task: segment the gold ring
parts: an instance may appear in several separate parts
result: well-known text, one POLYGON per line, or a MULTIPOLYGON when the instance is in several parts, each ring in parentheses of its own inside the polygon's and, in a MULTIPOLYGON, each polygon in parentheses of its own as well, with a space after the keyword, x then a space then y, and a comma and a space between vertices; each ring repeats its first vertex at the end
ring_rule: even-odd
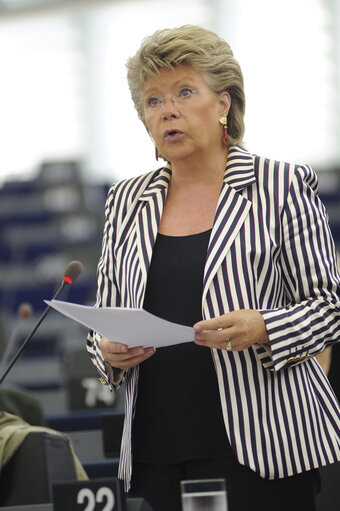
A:
POLYGON ((228 338, 222 345, 222 349, 224 349, 228 351, 230 351, 232 348, 231 342, 228 338))

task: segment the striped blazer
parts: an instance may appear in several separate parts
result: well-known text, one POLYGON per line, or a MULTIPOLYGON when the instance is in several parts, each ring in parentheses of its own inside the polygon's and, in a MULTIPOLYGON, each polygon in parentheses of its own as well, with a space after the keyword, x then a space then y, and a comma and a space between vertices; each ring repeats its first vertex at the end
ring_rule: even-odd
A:
MULTIPOLYGON (((329 229, 326 212, 317 194, 317 177, 310 167, 269 160, 249 153, 238 145, 230 149, 206 257, 202 301, 202 318, 208 319, 236 309, 250 308, 261 310, 269 336, 269 344, 256 345, 240 352, 211 349, 217 377, 227 437, 238 460, 265 478, 281 478, 340 460, 340 418, 339 405, 324 373, 314 356, 327 346, 340 340, 340 281, 333 240, 329 229)), ((142 308, 149 266, 171 175, 171 168, 165 167, 156 171, 118 183, 111 188, 107 199, 102 254, 98 267, 98 306, 116 306, 142 308)), ((126 412, 120 459, 119 477, 125 480, 125 488, 129 488, 132 468, 131 430, 138 385, 138 366, 123 373, 126 380, 126 412)), ((103 360, 98 344, 99 334, 90 332, 87 348, 103 379, 111 386, 116 373, 103 360)))

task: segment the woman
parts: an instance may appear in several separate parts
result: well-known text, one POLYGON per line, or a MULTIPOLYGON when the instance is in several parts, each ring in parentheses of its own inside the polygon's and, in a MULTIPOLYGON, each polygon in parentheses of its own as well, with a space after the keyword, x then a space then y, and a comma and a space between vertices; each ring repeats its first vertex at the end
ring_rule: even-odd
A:
POLYGON ((211 32, 194 26, 162 30, 143 41, 138 53, 127 62, 129 87, 137 111, 156 146, 156 153, 168 163, 156 171, 116 184, 108 194, 102 256, 98 269, 98 305, 142 308, 173 322, 194 326, 196 342, 158 349, 140 347, 129 349, 117 339, 109 340, 91 332, 87 348, 105 383, 117 387, 126 379, 126 411, 119 474, 133 495, 143 495, 155 511, 181 510, 179 480, 222 477, 226 479, 229 510, 272 509, 313 510, 319 483, 317 467, 340 459, 339 408, 331 388, 315 356, 340 338, 340 280, 325 210, 318 197, 316 175, 310 167, 279 162, 252 155, 241 147, 245 103, 242 73, 227 43, 211 32))

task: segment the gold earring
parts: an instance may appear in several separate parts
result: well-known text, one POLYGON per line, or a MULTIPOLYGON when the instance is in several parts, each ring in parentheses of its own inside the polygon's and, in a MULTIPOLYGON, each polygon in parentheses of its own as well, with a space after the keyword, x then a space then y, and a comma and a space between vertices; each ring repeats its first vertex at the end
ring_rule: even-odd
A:
POLYGON ((227 146, 228 142, 227 125, 227 116, 223 116, 219 118, 219 122, 222 124, 223 128, 223 135, 224 141, 227 146))

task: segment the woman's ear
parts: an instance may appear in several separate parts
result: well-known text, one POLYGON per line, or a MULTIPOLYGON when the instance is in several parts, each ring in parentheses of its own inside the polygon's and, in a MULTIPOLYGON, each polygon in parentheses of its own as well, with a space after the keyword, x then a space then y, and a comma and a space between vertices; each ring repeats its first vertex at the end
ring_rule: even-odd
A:
POLYGON ((231 99, 230 94, 226 91, 224 91, 220 94, 219 99, 219 115, 223 116, 227 116, 231 106, 231 99))

